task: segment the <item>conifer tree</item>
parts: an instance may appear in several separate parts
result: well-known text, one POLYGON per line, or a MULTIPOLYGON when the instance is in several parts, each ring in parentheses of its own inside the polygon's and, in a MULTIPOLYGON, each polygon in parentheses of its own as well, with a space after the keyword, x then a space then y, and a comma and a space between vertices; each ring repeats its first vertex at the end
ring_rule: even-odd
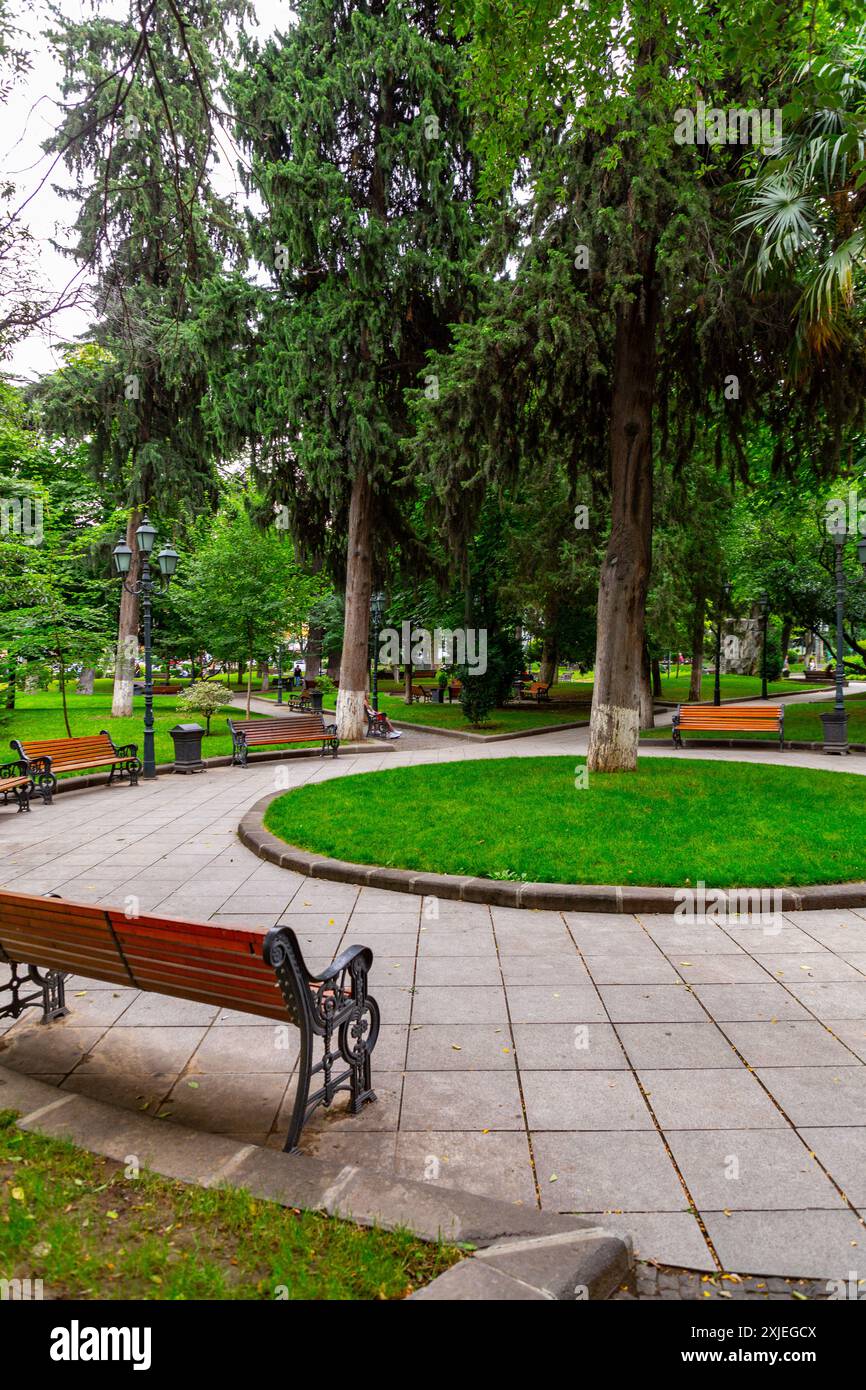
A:
MULTIPOLYGON (((54 8, 49 40, 63 67, 63 116, 45 149, 63 159, 75 182, 61 193, 77 202, 70 253, 93 283, 98 323, 91 337, 97 349, 74 353, 43 387, 46 420, 57 432, 90 439, 93 471, 111 499, 129 510, 127 541, 133 549, 132 580, 138 576, 134 534, 144 508, 154 506, 166 513, 216 501, 215 445, 199 410, 208 382, 200 362, 186 351, 183 332, 194 311, 195 289, 213 275, 238 236, 229 205, 213 188, 215 92, 232 22, 250 12, 247 0, 184 0, 184 6, 131 4, 128 17, 119 21, 98 12, 80 21, 54 8)), ((132 713, 132 669, 123 655, 138 627, 138 599, 124 590, 120 608, 113 715, 132 713)))
POLYGON ((335 579, 345 587, 345 622, 338 711, 340 737, 359 737, 366 727, 363 705, 367 682, 369 607, 372 583, 382 581, 388 544, 406 531, 406 503, 413 485, 403 446, 409 428, 405 391, 417 383, 429 348, 444 348, 465 310, 474 232, 469 208, 474 173, 468 152, 468 119, 460 105, 462 50, 441 32, 436 0, 301 0, 296 27, 260 47, 250 44, 233 92, 240 139, 250 159, 250 185, 262 197, 267 213, 252 222, 252 247, 273 278, 255 310, 253 383, 255 456, 260 473, 301 541, 325 549, 335 579), (335 539, 346 542, 337 559, 335 539))

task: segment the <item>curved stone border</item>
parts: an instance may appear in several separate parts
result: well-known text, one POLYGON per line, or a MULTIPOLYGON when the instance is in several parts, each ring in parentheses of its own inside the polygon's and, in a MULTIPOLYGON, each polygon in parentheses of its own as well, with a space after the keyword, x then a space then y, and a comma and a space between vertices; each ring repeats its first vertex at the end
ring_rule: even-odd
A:
POLYGON ((411 1297, 432 1300, 563 1301, 608 1299, 629 1275, 633 1262, 631 1237, 577 1217, 528 1210, 501 1201, 352 1165, 340 1166, 300 1154, 291 1155, 129 1111, 0 1067, 0 1108, 19 1111, 18 1128, 65 1140, 124 1164, 131 1153, 151 1172, 203 1187, 228 1186, 242 1188, 261 1199, 387 1230, 408 1229, 422 1240, 459 1242, 475 1247, 467 1257, 411 1297))
MULTIPOLYGON (((316 878, 414 894, 505 907, 567 911, 627 913, 672 913, 681 901, 682 889, 632 885, 579 885, 499 881, 478 877, 449 875, 359 864, 315 854, 283 841, 264 828, 264 815, 271 802, 286 791, 278 791, 261 798, 243 815, 237 830, 241 842, 258 856, 278 866, 316 878)), ((866 882, 778 888, 774 908, 783 912, 810 909, 866 907, 866 882)))

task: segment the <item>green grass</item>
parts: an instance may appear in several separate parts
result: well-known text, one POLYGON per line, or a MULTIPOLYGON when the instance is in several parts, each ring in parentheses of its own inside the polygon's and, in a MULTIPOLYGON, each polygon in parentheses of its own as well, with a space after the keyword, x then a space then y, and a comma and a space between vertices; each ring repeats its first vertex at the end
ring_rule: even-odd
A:
MULTIPOLYGON (((785 704, 784 731, 786 740, 808 742, 821 742, 823 738, 823 727, 820 720, 820 714, 833 709, 833 700, 804 703, 793 702, 785 704)), ((848 718, 849 742, 866 743, 866 694, 854 694, 846 697, 845 702, 848 718)), ((732 730, 729 736, 736 739, 746 739, 778 745, 778 735, 758 732, 732 730)), ((650 739, 671 739, 670 727, 646 732, 641 736, 650 739)), ((712 739, 712 734, 701 735, 696 733, 690 738, 697 740, 701 738, 712 739)), ((688 744, 690 736, 686 734, 683 739, 688 744)))
POLYGON ((405 1232, 361 1229, 353 1224, 255 1199, 246 1190, 201 1189, 143 1172, 134 1178, 118 1163, 81 1151, 69 1143, 17 1130, 11 1110, 0 1112, 0 1278, 42 1279, 45 1296, 63 1299, 208 1300, 370 1300, 402 1298, 440 1274, 461 1256, 456 1247, 422 1242, 405 1232))
POLYGON ((358 775, 292 791, 272 802, 265 817, 266 828, 291 843, 344 860, 430 871, 529 881, 687 886, 703 879, 709 886, 746 887, 866 879, 866 783, 859 776, 795 768, 666 758, 645 759, 635 773, 590 774, 585 790, 575 787, 575 758, 545 757, 444 763, 358 775))

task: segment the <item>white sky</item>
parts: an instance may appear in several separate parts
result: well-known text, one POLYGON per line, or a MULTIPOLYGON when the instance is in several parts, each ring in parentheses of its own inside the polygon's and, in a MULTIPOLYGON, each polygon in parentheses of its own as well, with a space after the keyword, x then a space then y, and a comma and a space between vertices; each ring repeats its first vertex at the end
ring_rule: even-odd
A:
MULTIPOLYGON (((16 206, 32 195, 22 219, 38 244, 39 280, 52 293, 59 295, 76 271, 76 262, 51 247, 52 238, 63 244, 69 240, 64 230, 74 215, 74 202, 58 197, 51 184, 68 184, 66 169, 58 165, 40 189, 51 163, 39 148, 57 124, 60 69, 40 32, 50 26, 44 0, 16 0, 14 8, 15 22, 21 32, 14 45, 30 52, 31 70, 15 87, 6 106, 2 108, 3 122, 0 131, 0 165, 3 177, 13 181, 17 189, 16 206)), ((20 343, 3 366, 4 374, 30 381, 61 364, 59 346, 86 331, 88 320, 85 310, 68 308, 20 343)), ((263 38, 275 29, 287 29, 294 18, 291 6, 282 0, 253 0, 257 20, 256 37, 263 38)), ((60 0, 59 9, 71 18, 83 18, 96 12, 121 18, 129 12, 128 0, 60 0)), ((215 180, 221 192, 242 195, 229 145, 224 140, 215 180)))

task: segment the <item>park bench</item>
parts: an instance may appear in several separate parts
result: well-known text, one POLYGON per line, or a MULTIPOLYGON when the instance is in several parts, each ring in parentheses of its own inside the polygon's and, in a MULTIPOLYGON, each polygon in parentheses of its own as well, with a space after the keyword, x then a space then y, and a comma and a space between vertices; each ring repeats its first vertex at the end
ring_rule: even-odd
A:
MULTIPOLYGON (((179 694, 182 688, 179 684, 153 684, 151 693, 155 696, 171 696, 179 694)), ((136 695, 145 695, 145 682, 135 682, 133 685, 133 693, 136 695)))
POLYGON ((31 791, 31 778, 27 768, 27 763, 22 760, 16 760, 4 765, 0 765, 0 794, 5 805, 10 794, 16 800, 18 812, 29 812, 30 808, 29 803, 31 791))
POLYGON ((98 735, 50 740, 12 740, 11 745, 25 762, 34 790, 42 796, 45 804, 50 804, 57 785, 57 774, 61 772, 86 771, 104 767, 110 767, 109 786, 116 776, 128 776, 130 785, 136 785, 142 765, 138 757, 136 744, 115 745, 109 733, 103 729, 98 735))
POLYGON ((123 910, 0 890, 0 963, 10 968, 10 981, 0 985, 0 1018, 16 1018, 28 1007, 41 1007, 43 1024, 67 1014, 64 981, 69 972, 113 985, 195 1001, 298 1026, 301 1043, 297 1089, 285 1149, 294 1152, 304 1123, 319 1105, 329 1106, 338 1092, 349 1090, 353 1114, 375 1097, 371 1087, 370 1056, 379 1032, 379 1009, 366 990, 372 950, 352 945, 322 971, 312 975, 305 963, 294 931, 280 926, 264 936, 254 931, 147 915, 128 917, 123 910), (322 1060, 313 1063, 313 1037, 323 1039, 322 1060), (323 1084, 310 1095, 311 1082, 321 1074, 323 1084))
POLYGON ((432 692, 430 688, 417 685, 412 685, 410 688, 410 703, 416 700, 420 702, 425 702, 429 700, 432 692))
POLYGON ((368 707, 367 712, 368 727, 367 725, 367 737, 389 738, 389 733, 387 726, 387 715, 383 712, 376 712, 368 707))
POLYGON ((549 700, 549 684, 538 682, 532 682, 528 689, 522 690, 522 698, 533 699, 538 703, 549 700))
POLYGON ((340 747, 335 724, 325 724, 321 714, 307 713, 242 721, 227 719, 233 742, 233 765, 246 766, 249 749, 266 746, 321 742, 322 757, 329 748, 335 758, 340 747))
POLYGON ((684 745, 682 736, 684 732, 700 732, 721 735, 729 735, 738 731, 778 733, 780 749, 784 742, 784 705, 718 705, 698 704, 694 705, 679 705, 672 719, 672 734, 674 746, 681 749, 684 745))

